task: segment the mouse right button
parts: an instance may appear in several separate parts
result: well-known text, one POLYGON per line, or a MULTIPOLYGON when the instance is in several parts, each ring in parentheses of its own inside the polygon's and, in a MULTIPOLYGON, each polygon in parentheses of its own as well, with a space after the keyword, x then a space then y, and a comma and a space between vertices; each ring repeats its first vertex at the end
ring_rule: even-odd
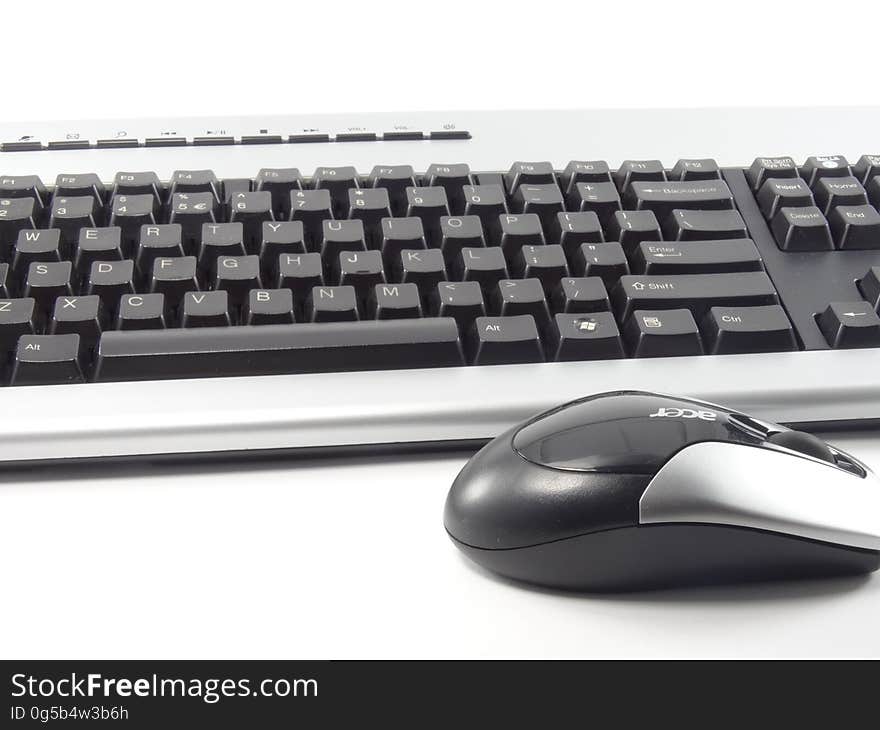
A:
POLYGON ((837 464, 834 454, 825 442, 813 435, 802 431, 789 430, 771 434, 766 441, 833 464, 837 464))

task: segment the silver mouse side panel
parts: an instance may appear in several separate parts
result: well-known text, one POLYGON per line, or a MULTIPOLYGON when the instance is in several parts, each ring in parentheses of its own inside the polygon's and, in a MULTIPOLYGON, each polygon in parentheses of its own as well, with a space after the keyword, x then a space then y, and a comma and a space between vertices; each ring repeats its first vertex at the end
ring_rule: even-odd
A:
POLYGON ((648 486, 640 501, 640 523, 709 523, 760 529, 864 549, 880 550, 880 481, 872 474, 861 478, 821 462, 775 450, 723 443, 709 442, 693 445, 681 451, 663 466, 648 486))

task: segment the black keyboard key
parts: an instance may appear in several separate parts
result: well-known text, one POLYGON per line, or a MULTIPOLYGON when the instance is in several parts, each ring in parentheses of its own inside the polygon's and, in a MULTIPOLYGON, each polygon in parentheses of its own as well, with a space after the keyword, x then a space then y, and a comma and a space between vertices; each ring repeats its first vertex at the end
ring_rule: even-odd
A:
POLYGON ((106 198, 106 191, 102 182, 97 174, 91 173, 83 174, 59 174, 56 178, 55 189, 52 198, 92 197, 96 207, 100 208, 104 205, 106 198))
POLYGON ((430 297, 431 312, 434 316, 454 318, 462 332, 466 332, 476 318, 487 314, 482 288, 477 281, 466 281, 462 282, 440 282, 430 297))
POLYGON ((570 194, 578 182, 588 183, 605 182, 609 183, 613 182, 610 170, 606 161, 598 160, 596 161, 570 161, 563 172, 561 178, 561 185, 566 195, 570 194))
POLYGON ((323 268, 320 255, 316 253, 308 253, 306 254, 283 254, 279 256, 276 286, 280 288, 287 288, 291 290, 298 304, 302 303, 307 299, 313 288, 324 284, 323 268))
POLYGON ((829 224, 825 217, 817 207, 781 208, 774 217, 771 224, 771 228, 778 245, 782 250, 791 251, 804 251, 827 250, 833 249, 833 243, 829 224))
POLYGON ((468 332, 467 347, 470 361, 475 365, 488 365, 539 362, 544 362, 544 355, 540 339, 534 319, 529 314, 510 317, 478 317, 468 332))
POLYGON ((197 274, 197 262, 195 257, 191 256, 185 257, 161 257, 153 260, 151 277, 149 287, 150 293, 161 293, 165 296, 166 304, 170 307, 177 307, 186 292, 192 292, 200 290, 197 274))
POLYGON ((791 351, 798 349, 792 326, 783 308, 778 305, 753 307, 712 307, 703 320, 703 328, 706 350, 708 354, 726 354, 791 351))
POLYGON ((316 190, 327 190, 330 195, 334 212, 341 218, 346 211, 348 204, 348 190, 361 187, 356 169, 352 166, 344 166, 342 167, 320 167, 316 169, 312 179, 312 187, 316 190))
POLYGON ((851 175, 851 169, 845 157, 838 155, 833 155, 829 156, 813 156, 808 158, 800 170, 800 174, 807 182, 811 188, 821 179, 831 177, 847 177, 851 175))
POLYGON ((378 370, 463 365, 463 360, 457 327, 451 318, 426 318, 345 323, 340 322, 209 329, 191 333, 178 330, 104 333, 99 349, 95 377, 96 381, 251 375, 363 370, 378 370))
POLYGON ((0 199, 0 256, 6 258, 10 247, 14 244, 21 230, 35 229, 39 211, 36 207, 35 199, 28 197, 0 199))
POLYGON ((0 266, 0 298, 6 299, 14 295, 17 291, 17 282, 11 271, 10 265, 7 263, 2 263, 0 266))
POLYGON ((555 314, 548 353, 554 361, 563 361, 601 360, 621 358, 625 356, 622 338, 615 320, 611 312, 599 312, 589 313, 561 313, 555 314))
POLYGON ((783 207, 809 207, 816 204, 811 190, 805 181, 800 178, 793 179, 768 179, 757 193, 756 199, 765 217, 769 220, 783 207))
POLYGON ((399 216, 404 214, 407 205, 406 190, 409 186, 414 188, 418 186, 412 165, 393 165, 389 166, 377 165, 372 170, 368 178, 368 186, 372 188, 379 188, 387 190, 393 214, 399 216))
POLYGON ((15 198, 31 198, 35 201, 37 213, 46 207, 49 198, 48 191, 38 175, 21 175, 19 176, 0 176, 0 199, 15 198))
POLYGON ((233 197, 240 193, 247 193, 252 192, 252 180, 248 178, 228 178, 221 180, 222 202, 228 207, 233 197))
POLYGON ((272 206, 276 219, 281 220, 289 218, 291 196, 292 192, 302 190, 304 185, 302 176, 297 168, 264 168, 259 171, 255 181, 255 190, 270 193, 272 206))
POLYGON ((213 289, 228 291, 230 305, 239 306, 247 299, 250 290, 262 287, 259 258, 255 255, 248 255, 244 256, 220 256, 216 259, 213 280, 213 289))
POLYGON ((692 314, 688 309, 672 309, 668 310, 634 310, 624 329, 625 337, 633 357, 664 357, 698 355, 703 354, 703 345, 699 330, 692 314))
POLYGON ((547 293, 553 292, 562 277, 569 276, 569 271, 565 253, 561 246, 553 244, 554 245, 530 246, 523 246, 514 259, 512 269, 515 276, 525 279, 533 278, 539 280, 547 293))
POLYGON ((221 256, 243 256, 247 253, 244 241, 244 232, 243 225, 239 222, 231 223, 207 223, 202 226, 201 243, 198 254, 198 263, 201 270, 208 272, 212 271, 216 260, 221 256))
POLYGON ((686 274, 666 276, 634 275, 623 276, 612 294, 612 302, 622 319, 627 319, 635 309, 673 309, 685 307, 700 315, 712 306, 754 306, 778 304, 778 297, 770 279, 765 272, 745 272, 741 273, 706 274, 686 274))
POLYGON ((608 240, 619 242, 627 255, 631 255, 634 249, 643 241, 662 241, 660 226, 654 212, 650 210, 641 211, 617 211, 610 221, 608 228, 608 240))
POLYGON ((74 268, 79 277, 86 275, 90 271, 93 261, 106 261, 121 260, 124 256, 121 229, 115 226, 103 228, 86 228, 80 229, 74 260, 74 268))
POLYGON ((740 213, 735 210, 707 211, 699 211, 675 209, 662 223, 662 228, 665 239, 676 241, 745 238, 749 235, 746 225, 740 213))
POLYGON ((547 242, 561 244, 567 256, 572 259, 579 245, 587 242, 596 243, 605 242, 603 230, 598 217, 595 212, 561 212, 552 220, 547 231, 547 242))
POLYGON ((859 301, 857 302, 833 302, 821 313, 817 317, 817 322, 830 347, 837 349, 872 347, 880 346, 880 318, 869 302, 859 301))
POLYGON ((19 339, 12 367, 11 385, 59 384, 66 383, 84 382, 83 372, 80 362, 80 337, 74 333, 61 335, 24 335, 19 339))
MULTIPOLYGON (((224 327, 232 324, 229 308, 228 293, 223 290, 218 291, 210 291, 188 292, 183 296, 180 315, 180 323, 183 328, 208 327, 224 327)), ((208 372, 206 367, 204 375, 208 372)), ((102 347, 104 341, 102 336, 102 347)))
POLYGON ((716 210, 734 210, 734 203, 732 194, 724 181, 711 181, 681 182, 668 182, 661 185, 652 182, 634 181, 629 188, 629 199, 636 210, 652 210, 659 220, 663 220, 677 209, 716 210))
POLYGON ((876 155, 863 155, 852 167, 852 174, 865 186, 874 177, 880 175, 880 156, 876 155))
POLYGON ((263 223, 259 256, 262 266, 273 278, 277 272, 277 264, 281 253, 306 253, 305 232, 304 227, 300 221, 267 221, 263 223))
POLYGON ((342 286, 349 285, 354 287, 360 301, 365 302, 374 286, 386 281, 381 253, 372 249, 371 251, 340 252, 338 259, 334 264, 334 282, 342 286))
POLYGON ((35 262, 56 262, 64 259, 59 229, 42 229, 40 230, 21 230, 12 253, 12 267, 15 274, 18 278, 23 278, 27 273, 29 266, 35 262))
POLYGON ((457 259, 462 249, 468 247, 473 248, 486 247, 485 236, 481 220, 476 216, 443 216, 440 220, 440 247, 446 260, 450 262, 457 259))
POLYGON ((145 329, 164 329, 166 325, 166 309, 164 295, 160 293, 150 293, 148 294, 133 294, 123 295, 120 299, 116 322, 116 328, 122 330, 145 329))
POLYGON ((367 313, 369 318, 382 320, 393 319, 418 318, 422 316, 422 307, 420 293, 417 286, 411 283, 389 284, 375 284, 370 290, 367 305, 367 313))
POLYGON ((353 286, 321 286, 313 289, 305 303, 305 311, 307 320, 311 322, 322 322, 355 321, 359 319, 359 314, 356 291, 353 286))
POLYGON ((679 159, 669 174, 669 179, 675 181, 721 180, 721 174, 720 169, 715 159, 705 158, 703 159, 679 159))
POLYGON ((614 174, 613 178, 621 194, 627 193, 632 183, 638 181, 663 182, 667 180, 663 164, 658 160, 626 160, 614 174))
POLYGON ((659 275, 709 273, 725 273, 763 270, 762 259, 753 241, 749 239, 731 239, 720 241, 646 242, 640 244, 631 257, 633 273, 659 275))
POLYGON ((142 194, 140 195, 125 195, 115 196, 112 201, 109 225, 117 227, 121 230, 123 244, 125 252, 133 252, 139 240, 141 227, 155 225, 157 221, 155 199, 152 195, 142 194))
POLYGON ((790 179, 799 177, 797 165, 792 157, 759 157, 754 160, 752 164, 746 172, 746 176, 751 186, 753 191, 758 191, 768 179, 790 179))
POLYGON ((156 205, 160 206, 164 198, 164 189, 156 172, 118 172, 115 176, 111 196, 113 198, 120 196, 149 195, 153 197, 156 205))
POLYGON ((876 310, 880 309, 880 266, 872 266, 869 270, 857 283, 859 290, 864 297, 876 310))
POLYGON ((222 199, 219 181, 212 170, 178 170, 172 174, 169 193, 172 199, 178 194, 188 194, 192 195, 207 194, 211 195, 216 203, 220 203, 222 199))
POLYGON ((619 243, 610 242, 597 244, 589 243, 581 244, 572 263, 572 273, 578 276, 590 277, 594 276, 602 278, 607 286, 611 287, 621 276, 629 273, 629 265, 624 251, 619 243))
POLYGON ((540 331, 545 333, 550 321, 550 311, 541 282, 536 279, 506 279, 499 282, 491 298, 491 306, 493 313, 503 316, 531 315, 540 331))
POLYGON ((33 334, 39 324, 40 319, 36 301, 33 297, 0 300, 0 352, 11 352, 15 347, 20 336, 27 334, 33 334))
POLYGON ((432 187, 442 186, 446 191, 450 209, 454 214, 462 214, 464 207, 464 199, 463 188, 473 184, 473 179, 471 175, 469 165, 458 163, 456 164, 431 164, 428 168, 425 175, 425 185, 432 187))
POLYGON ((605 226, 616 211, 622 210, 621 200, 617 189, 613 183, 577 183, 568 200, 568 209, 572 211, 579 211, 583 212, 592 211, 597 215, 601 224, 605 226))
POLYGON ((135 292, 133 264, 133 260, 123 260, 121 261, 97 261, 92 264, 85 287, 87 293, 100 296, 106 308, 111 312, 115 312, 118 306, 119 298, 123 295, 135 292))
POLYGON ((437 249, 430 249, 419 251, 403 250, 393 266, 393 274, 396 281, 416 284, 422 296, 426 298, 439 282, 447 280, 447 274, 445 262, 441 251, 437 249))
POLYGON ((512 197, 521 185, 550 185, 556 188, 556 178, 552 163, 548 162, 519 162, 513 164, 505 176, 505 185, 508 192, 512 197))
POLYGON ((52 334, 78 334, 84 347, 94 347, 106 324, 106 314, 100 297, 93 295, 86 296, 64 296, 56 299, 50 322, 47 329, 52 334))
POLYGON ((492 247, 480 248, 464 247, 459 256, 453 263, 454 278, 463 281, 473 281, 479 283, 484 291, 491 291, 501 279, 508 278, 509 274, 506 260, 501 247, 492 247))
POLYGON ((380 248, 383 258, 389 262, 396 261, 402 250, 419 250, 428 248, 422 220, 416 217, 406 217, 404 218, 384 218, 381 223, 381 235, 380 248))
POLYGON ((333 219, 332 200, 328 190, 301 190, 290 192, 290 221, 299 221, 303 224, 307 241, 310 246, 309 251, 318 252, 322 239, 324 222, 333 219))
POLYGON ((839 206, 862 206, 868 204, 867 194, 859 181, 854 176, 834 178, 820 178, 815 187, 815 204, 827 217, 833 209, 839 206))
POLYGON ((35 299, 40 310, 47 313, 54 306, 54 301, 58 296, 72 295, 72 265, 70 261, 62 261, 60 262, 31 262, 28 267, 23 289, 24 296, 35 299))
POLYGON ((839 249, 875 249, 880 248, 880 213, 871 205, 846 206, 842 205, 833 209, 828 216, 828 220, 835 246, 839 249))
POLYGON ((388 192, 385 188, 369 189, 371 188, 348 189, 349 202, 347 218, 361 220, 372 248, 377 247, 380 240, 382 219, 391 217, 391 206, 388 192))
POLYGON ((440 236, 440 221, 442 217, 451 215, 445 188, 441 187, 408 187, 405 192, 406 200, 406 217, 420 217, 429 242, 436 242, 440 236))
POLYGON ((552 295, 551 304, 554 312, 574 314, 606 311, 611 310, 607 290, 602 279, 598 277, 567 277, 562 279, 552 295))
POLYGON ((244 302, 241 320, 243 324, 252 325, 287 324, 295 321, 293 298, 291 290, 285 288, 271 290, 257 289, 251 290, 248 295, 248 299, 244 302))
POLYGON ((248 253, 258 253, 261 241, 264 222, 274 221, 274 215, 272 209, 272 196, 267 190, 259 192, 236 192, 228 201, 230 222, 237 222, 242 224, 245 248, 248 253))
POLYGON ((865 187, 870 203, 876 207, 880 207, 880 176, 875 176, 869 180, 865 187))
POLYGON ((546 244, 541 222, 537 215, 532 214, 514 215, 500 215, 493 232, 495 239, 499 241, 506 257, 511 261, 515 259, 520 249, 525 245, 538 246, 546 244))
POLYGON ((488 232, 492 226, 497 226, 498 217, 509 212, 503 187, 499 185, 469 185, 462 188, 464 200, 464 214, 469 215, 474 215, 480 218, 484 228, 488 232))
POLYGON ((337 261, 340 253, 346 251, 367 251, 363 222, 359 220, 325 220, 322 225, 321 257, 325 266, 330 267, 337 261))
POLYGON ((515 212, 526 214, 533 214, 537 215, 545 229, 549 227, 558 214, 565 211, 562 193, 556 184, 546 184, 542 185, 530 184, 521 184, 513 195, 512 207, 515 212))
POLYGON ((169 224, 180 224, 183 236, 185 249, 188 253, 194 253, 200 243, 203 226, 217 224, 216 201, 211 193, 177 193, 171 196, 169 208, 169 224))
POLYGON ((60 230, 62 239, 65 244, 71 245, 76 242, 80 228, 87 227, 96 227, 100 222, 101 218, 94 198, 90 196, 68 197, 60 197, 56 195, 53 199, 48 226, 60 230))

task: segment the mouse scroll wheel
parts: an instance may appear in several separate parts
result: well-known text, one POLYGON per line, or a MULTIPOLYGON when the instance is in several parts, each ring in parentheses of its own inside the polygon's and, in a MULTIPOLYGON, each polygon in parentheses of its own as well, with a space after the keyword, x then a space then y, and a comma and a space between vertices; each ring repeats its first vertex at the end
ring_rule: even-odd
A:
POLYGON ((826 443, 814 435, 802 431, 790 430, 771 434, 767 439, 767 441, 778 445, 836 465, 835 456, 826 443))

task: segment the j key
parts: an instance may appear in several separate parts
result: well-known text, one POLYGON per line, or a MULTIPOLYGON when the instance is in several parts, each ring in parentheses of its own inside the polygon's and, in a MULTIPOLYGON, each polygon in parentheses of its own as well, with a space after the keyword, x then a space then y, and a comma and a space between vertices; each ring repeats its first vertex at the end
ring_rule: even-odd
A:
POLYGON ((406 217, 417 217, 421 219, 430 243, 439 239, 440 223, 441 218, 450 214, 446 190, 441 187, 423 187, 419 188, 409 187, 405 190, 406 198, 406 217))
POLYGON ((567 195, 571 193, 577 183, 612 182, 611 171, 605 161, 599 160, 597 161, 572 161, 568 163, 561 177, 562 188, 567 195))
POLYGON ((170 208, 169 223, 181 225, 185 248, 189 254, 195 250, 201 238, 203 226, 217 223, 216 208, 216 201, 211 193, 175 193, 170 200, 170 208))
POLYGON ((38 262, 54 262, 61 261, 63 257, 61 244, 60 231, 56 229, 43 229, 41 230, 24 230, 20 231, 14 248, 12 252, 12 266, 16 276, 20 278, 26 274, 31 263, 38 262))
POLYGON ((761 257, 754 243, 749 239, 731 239, 720 241, 692 241, 663 243, 659 242, 642 242, 631 256, 633 273, 657 275, 709 273, 725 273, 751 271, 761 271, 763 266, 761 257))
POLYGON ((69 245, 75 243, 80 228, 87 227, 96 227, 100 221, 94 198, 89 196, 71 197, 62 197, 54 196, 49 221, 49 227, 60 229, 63 242, 69 245))
POLYGON ((396 281, 416 284, 422 296, 427 297, 438 283, 447 279, 446 265, 440 250, 436 249, 430 249, 422 251, 414 251, 406 250, 402 251, 399 260, 395 262, 393 273, 396 281))
POLYGON ((166 304, 170 307, 176 307, 187 292, 196 291, 200 288, 198 283, 196 258, 192 256, 168 258, 163 257, 154 259, 152 266, 152 274, 149 287, 150 293, 161 293, 165 295, 166 304))
POLYGON ((11 385, 22 385, 53 384, 84 382, 83 372, 79 361, 80 347, 80 337, 74 333, 62 335, 24 335, 19 339, 12 366, 11 385))
POLYGON ((261 243, 259 253, 261 265, 274 276, 279 255, 283 253, 305 253, 305 234, 304 227, 300 221, 267 221, 262 224, 261 243))
POLYGON ((621 336, 616 322, 611 312, 596 312, 592 313, 561 313, 555 314, 548 351, 554 361, 600 360, 621 358, 625 355, 621 336))
POLYGON ((784 207, 778 211, 772 221, 771 228, 777 243, 781 249, 788 251, 829 250, 833 249, 833 243, 828 222, 820 210, 816 207, 802 207, 790 208, 784 207))
POLYGON ((559 282, 561 278, 569 275, 569 271, 565 253, 561 246, 555 245, 529 246, 523 246, 515 258, 512 267, 515 275, 524 279, 536 279, 540 281, 546 292, 552 292, 559 282))
POLYGON ((620 244, 611 242, 598 244, 586 243, 581 245, 575 255, 572 267, 572 272, 580 276, 597 276, 602 278, 610 288, 621 276, 629 273, 629 268, 626 256, 620 244))
POLYGON ((157 206, 161 205, 164 195, 164 190, 156 172, 118 172, 115 176, 112 191, 112 197, 123 196, 152 195, 157 206))
POLYGON ((790 351, 798 349, 791 324, 783 308, 778 305, 755 307, 712 307, 703 322, 706 351, 710 354, 748 353, 790 351))
POLYGON ((524 245, 536 246, 545 245, 545 240, 541 222, 536 214, 510 215, 500 215, 493 230, 498 230, 495 236, 500 243, 502 249, 509 260, 513 260, 524 245))
POLYGON ((830 156, 813 156, 808 158, 800 171, 801 176, 807 181, 811 188, 822 178, 833 177, 847 177, 851 175, 851 169, 845 157, 837 155, 830 156))
POLYGON ((703 354, 703 345, 699 330, 692 314, 688 309, 673 309, 669 310, 635 310, 624 328, 625 337, 633 357, 655 357, 699 355, 703 354))
POLYGON ((601 224, 606 225, 615 212, 622 209, 620 197, 617 189, 613 183, 577 183, 568 200, 568 206, 569 210, 586 212, 591 211, 597 215, 601 224))
POLYGON ((336 213, 341 214, 347 210, 349 189, 360 187, 359 177, 355 168, 350 166, 342 167, 320 167, 316 169, 312 179, 312 185, 315 190, 327 190, 331 196, 333 208, 336 213))
POLYGON ((39 309, 45 312, 50 311, 57 297, 73 294, 71 283, 72 271, 72 265, 70 261, 61 262, 31 262, 28 268, 23 289, 24 296, 32 298, 37 302, 39 309))
POLYGON ((250 290, 262 287, 259 259, 256 255, 248 255, 244 256, 221 256, 216 259, 213 280, 213 289, 228 291, 230 303, 235 306, 240 306, 246 299, 250 290))
POLYGON ((244 241, 244 231, 241 222, 219 224, 209 223, 203 224, 198 257, 199 267, 205 271, 210 271, 213 267, 214 263, 219 256, 243 256, 247 253, 244 241))
POLYGON ((338 259, 334 264, 335 282, 340 285, 350 285, 354 287, 361 302, 366 301, 371 289, 376 285, 386 282, 381 253, 374 250, 372 251, 348 252, 340 253, 338 259))
POLYGON ((124 257, 123 250, 121 229, 115 226, 104 228, 85 228, 80 230, 74 259, 74 267, 77 273, 81 277, 90 271, 92 263, 96 261, 107 261, 120 260, 124 257))
POLYGON ((552 307, 555 312, 568 313, 587 313, 611 310, 607 291, 603 280, 598 277, 566 277, 560 281, 552 296, 552 307))
POLYGON ((320 255, 316 253, 308 253, 306 254, 280 254, 278 264, 277 287, 290 289, 299 305, 306 300, 313 288, 324 284, 323 269, 320 255))
POLYGON ((250 253, 255 253, 259 251, 264 223, 274 221, 274 215, 272 211, 272 198, 268 191, 260 192, 237 192, 229 200, 229 220, 234 223, 239 222, 243 227, 244 242, 246 250, 250 253))
POLYGON ((748 238, 748 231, 745 223, 740 213, 735 210, 709 211, 673 210, 671 215, 663 222, 664 239, 678 241, 741 238, 748 238))
POLYGON ((523 315, 527 314, 532 316, 540 331, 546 331, 550 320, 550 313, 541 282, 536 279, 526 279, 514 280, 506 279, 500 281, 492 295, 491 304, 493 313, 505 316, 523 315))
POLYGON ((443 216, 440 220, 440 229, 441 235, 440 246, 446 261, 452 261, 456 259, 462 249, 466 247, 476 248, 487 246, 481 220, 476 216, 443 216))
POLYGON ((28 297, 24 298, 0 300, 0 351, 11 352, 15 347, 16 343, 21 335, 34 333, 39 322, 39 313, 35 299, 28 297))
POLYGON ((20 230, 36 228, 37 213, 35 199, 28 197, 21 198, 6 198, 0 199, 0 256, 6 257, 8 249, 16 240, 20 230))
POLYGON ((871 347, 880 346, 880 318, 869 303, 862 301, 856 302, 832 302, 817 318, 817 322, 830 347, 837 349, 871 347))
POLYGON ((608 238, 619 242, 626 253, 631 254, 636 247, 643 241, 662 241, 661 229, 653 210, 643 210, 641 211, 616 211, 608 226, 608 238))
POLYGON ((290 220, 302 222, 311 251, 317 251, 320 245, 323 231, 322 227, 325 220, 332 220, 334 216, 332 210, 332 201, 328 190, 301 190, 290 192, 290 220))
POLYGON ((373 168, 368 178, 368 187, 373 188, 383 188, 387 190, 391 205, 395 215, 402 215, 406 208, 406 187, 417 187, 417 183, 412 165, 378 166, 373 168))
POLYGON ((547 242, 561 244, 568 257, 572 258, 580 244, 588 242, 595 243, 605 242, 602 226, 595 212, 559 212, 547 229, 547 242))
POLYGON ((474 281, 462 282, 440 282, 430 297, 431 312, 434 316, 454 318, 462 332, 466 332, 476 318, 487 314, 484 300, 483 291, 478 282, 474 281))
POLYGON ((98 261, 93 263, 90 270, 85 288, 88 294, 99 295, 108 311, 115 312, 117 308, 120 297, 125 294, 134 293, 134 273, 132 260, 124 260, 110 262, 98 261))
POLYGON ((765 272, 744 272, 740 273, 674 275, 670 276, 630 275, 621 277, 619 284, 612 293, 612 303, 624 319, 630 316, 634 310, 646 308, 655 309, 671 309, 686 307, 700 314, 712 306, 754 306, 778 304, 777 294, 765 272))
POLYGON ((769 220, 783 207, 809 207, 815 205, 813 194, 806 182, 798 177, 793 179, 769 179, 763 184, 756 197, 758 203, 765 217, 769 220))
POLYGON ((176 330, 129 332, 108 332, 102 337, 95 376, 97 381, 200 377, 206 375, 227 376, 452 366, 464 364, 458 331, 454 321, 448 318, 426 318, 348 323, 334 322, 304 326, 298 324, 208 329, 192 332, 176 330))
POLYGON ((456 214, 462 213, 464 208, 464 202, 463 187, 474 184, 469 166, 465 164, 433 164, 428 167, 425 177, 426 186, 435 187, 440 186, 446 190, 451 211, 456 214))
POLYGON ((680 181, 717 180, 721 179, 720 169, 717 163, 714 159, 679 159, 669 174, 669 180, 680 181))
POLYGON ((328 287, 315 287, 309 295, 305 305, 305 311, 308 321, 315 322, 355 321, 359 319, 356 290, 351 286, 330 286, 328 287))
POLYGON ((53 196, 54 198, 65 197, 93 197, 96 208, 104 205, 106 194, 105 188, 98 175, 91 173, 85 174, 61 174, 56 177, 56 185, 53 196))
POLYGON ((393 284, 375 284, 369 291, 367 306, 368 316, 375 320, 417 318, 422 316, 422 308, 420 294, 417 286, 411 283, 393 284))
POLYGON ((325 220, 322 225, 321 257, 326 266, 331 266, 338 258, 340 253, 344 251, 366 251, 365 233, 362 221, 358 220, 346 220, 342 221, 330 220, 325 220))
POLYGON ((398 258, 402 250, 418 250, 427 248, 427 244, 422 219, 415 217, 407 217, 405 218, 386 218, 381 221, 381 253, 386 261, 393 261, 398 258))
POLYGON ((828 220, 834 242, 838 249, 875 249, 880 248, 880 213, 871 205, 845 206, 841 205, 833 209, 828 216, 828 220))
POLYGON ((733 197, 725 181, 669 182, 659 185, 651 182, 635 181, 630 185, 630 198, 636 210, 652 210, 660 220, 666 219, 674 209, 719 210, 734 209, 733 197))
POLYGON ((47 205, 49 197, 48 193, 41 179, 35 175, 23 175, 21 176, 0 176, 0 198, 4 199, 11 198, 31 198, 35 201, 37 214, 47 205))
POLYGON ((379 239, 381 219, 391 217, 391 206, 388 191, 383 188, 371 189, 348 189, 348 209, 347 218, 361 220, 370 237, 371 247, 377 247, 379 239))
POLYGON ((109 226, 118 226, 121 230, 124 247, 126 252, 133 251, 139 239, 141 227, 153 225, 157 223, 155 211, 156 205, 155 198, 151 195, 121 195, 113 198, 109 226))
POLYGON ((563 195, 556 184, 537 185, 533 184, 520 184, 513 196, 512 207, 514 211, 526 214, 536 214, 544 227, 548 227, 559 213, 564 211, 563 195))
POLYGON ((248 178, 227 178, 221 180, 222 202, 228 206, 233 197, 239 193, 247 193, 252 192, 252 180, 248 178))
POLYGON ((210 194, 218 204, 221 200, 219 181, 212 170, 178 170, 172 174, 169 194, 172 198, 177 194, 210 194))
POLYGON ((163 293, 150 293, 148 294, 135 294, 123 295, 120 299, 116 322, 116 329, 124 330, 147 329, 164 329, 166 325, 166 308, 163 293))
POLYGON ((517 363, 544 362, 544 355, 535 321, 529 314, 510 317, 478 317, 468 332, 467 347, 470 361, 475 365, 487 365, 517 363))
POLYGON ((875 310, 880 309, 880 266, 872 266, 863 278, 857 281, 860 292, 869 303, 873 306, 875 310))
POLYGON ((463 281, 471 281, 479 283, 483 290, 487 292, 493 290, 500 279, 508 278, 509 274, 506 260, 501 247, 492 247, 480 248, 464 247, 453 265, 454 278, 463 281))
POLYGON ((290 208, 291 192, 301 190, 303 186, 303 179, 298 168, 263 168, 259 172, 255 181, 255 191, 269 192, 272 202, 272 208, 278 220, 289 218, 290 208))
POLYGON ((80 336, 81 344, 85 347, 94 347, 106 323, 106 316, 101 298, 95 295, 87 296, 68 296, 56 298, 48 330, 52 334, 76 334, 80 336))
POLYGON ((755 159, 750 167, 746 172, 746 176, 751 186, 753 191, 758 191, 768 179, 790 179, 799 177, 797 165, 791 157, 760 157, 755 159))
POLYGON ((864 186, 874 177, 880 175, 880 155, 863 155, 852 167, 852 173, 864 186))
POLYGON ((508 209, 504 191, 500 185, 467 185, 462 188, 465 203, 464 214, 469 215, 474 215, 480 218, 485 230, 496 224, 499 216, 507 213, 508 209))
POLYGON ((552 163, 544 161, 545 162, 515 162, 505 176, 505 185, 509 194, 513 196, 521 185, 550 185, 557 188, 556 177, 552 163))
MULTIPOLYGON (((180 319, 181 326, 185 328, 204 327, 224 327, 232 324, 229 309, 228 293, 224 290, 217 291, 188 292, 184 295, 181 306, 180 319)), ((102 336, 99 358, 103 355, 103 348, 106 341, 102 336)))
POLYGON ((658 160, 626 160, 614 174, 613 178, 621 194, 627 193, 632 183, 638 181, 663 182, 667 180, 663 164, 658 160))
POLYGON ((828 216, 832 210, 838 206, 862 206, 868 204, 867 194, 859 181, 854 176, 835 178, 821 178, 817 183, 815 189, 815 205, 828 216))
POLYGON ((249 292, 248 299, 244 302, 241 320, 243 324, 252 325, 284 324, 295 322, 292 292, 288 289, 274 289, 270 290, 254 289, 249 292))

